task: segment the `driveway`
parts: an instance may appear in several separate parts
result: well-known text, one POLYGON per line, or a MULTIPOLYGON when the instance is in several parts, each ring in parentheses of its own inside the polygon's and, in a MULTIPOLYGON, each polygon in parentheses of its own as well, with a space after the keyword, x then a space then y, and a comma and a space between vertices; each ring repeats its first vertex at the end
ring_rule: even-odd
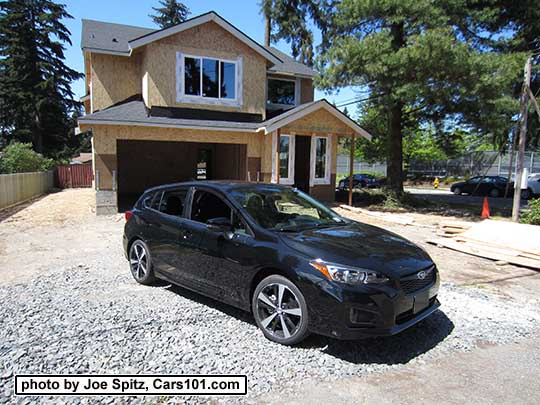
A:
MULTIPOLYGON (((164 284, 154 287, 139 286, 131 277, 121 250, 123 216, 96 217, 92 214, 92 190, 68 190, 47 196, 23 207, 0 214, 0 403, 70 403, 91 402, 86 398, 14 398, 12 375, 20 373, 71 373, 248 374, 248 396, 217 398, 217 403, 318 402, 316 394, 329 384, 340 397, 333 397, 337 403, 374 402, 403 398, 390 396, 378 381, 394 381, 395 393, 407 386, 409 395, 421 396, 421 390, 411 389, 407 377, 413 375, 426 386, 425 375, 437 372, 429 389, 434 390, 445 374, 453 376, 442 389, 453 387, 452 398, 467 398, 472 391, 483 387, 486 401, 500 399, 499 392, 523 389, 524 402, 539 402, 540 383, 522 376, 537 374, 530 364, 536 358, 502 357, 501 362, 491 355, 489 364, 481 354, 486 350, 517 351, 527 353, 537 343, 539 319, 537 292, 540 287, 540 277, 536 272, 511 266, 498 266, 490 261, 427 245, 424 241, 434 233, 438 217, 417 214, 414 226, 377 223, 419 243, 428 250, 439 266, 443 279, 440 296, 442 309, 421 323, 397 336, 354 342, 342 342, 313 335, 299 347, 281 347, 264 339, 248 314, 180 288, 164 284), (509 387, 490 390, 492 375, 498 372, 502 376, 496 381, 509 387)), ((207 403, 209 398, 93 397, 91 403, 207 403)), ((354 217, 369 223, 373 218, 354 217)))

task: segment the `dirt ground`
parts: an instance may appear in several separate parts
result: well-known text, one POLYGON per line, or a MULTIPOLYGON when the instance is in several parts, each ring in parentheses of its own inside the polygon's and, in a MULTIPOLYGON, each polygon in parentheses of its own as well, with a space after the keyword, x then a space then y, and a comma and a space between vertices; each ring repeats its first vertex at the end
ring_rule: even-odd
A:
MULTIPOLYGON (((0 283, 13 283, 25 281, 39 274, 60 269, 69 264, 76 265, 82 256, 89 257, 100 254, 104 249, 121 249, 121 238, 124 221, 122 215, 96 217, 94 211, 94 195, 92 189, 69 189, 41 197, 32 201, 7 210, 0 211, 0 283)), ((540 272, 511 265, 501 265, 496 262, 432 245, 426 242, 435 237, 437 228, 440 222, 455 219, 463 220, 463 218, 441 217, 436 215, 416 214, 406 214, 415 220, 411 225, 403 225, 333 207, 337 212, 346 217, 390 230, 407 238, 423 247, 432 257, 440 270, 442 280, 462 285, 479 287, 515 300, 523 300, 530 303, 540 302, 536 291, 540 291, 540 272)), ((393 213, 384 215, 392 217, 393 213)))
MULTIPOLYGON (((398 402, 405 403, 430 402, 453 403, 492 403, 509 402, 534 403, 538 398, 537 375, 540 371, 540 362, 538 356, 538 337, 521 343, 477 348, 470 352, 444 357, 440 361, 408 365, 403 368, 361 377, 351 377, 333 383, 330 388, 324 380, 310 379, 295 393, 276 393, 260 398, 260 403, 277 403, 274 398, 279 398, 279 403, 348 403, 357 402, 383 403, 398 402)), ((108 251, 118 258, 122 254, 121 241, 124 220, 122 215, 96 217, 93 210, 93 191, 88 189, 76 189, 50 194, 9 210, 0 211, 0 285, 24 283, 40 275, 62 270, 80 263, 89 264, 103 256, 103 252, 108 251)), ((406 214, 414 219, 412 225, 404 225, 367 215, 353 213, 337 207, 336 211, 345 216, 390 230, 407 238, 423 247, 432 257, 440 270, 442 281, 478 288, 518 303, 539 305, 540 272, 510 265, 500 265, 493 261, 438 247, 426 242, 435 236, 439 222, 453 218, 421 214, 406 214)), ((385 214, 391 218, 394 214, 385 214)))

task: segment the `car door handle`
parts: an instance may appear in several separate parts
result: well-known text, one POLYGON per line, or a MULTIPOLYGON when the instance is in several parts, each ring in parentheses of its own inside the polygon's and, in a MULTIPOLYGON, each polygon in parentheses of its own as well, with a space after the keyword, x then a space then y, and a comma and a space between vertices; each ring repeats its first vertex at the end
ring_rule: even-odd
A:
POLYGON ((186 229, 181 229, 179 232, 179 239, 182 240, 190 239, 193 235, 191 231, 186 229))

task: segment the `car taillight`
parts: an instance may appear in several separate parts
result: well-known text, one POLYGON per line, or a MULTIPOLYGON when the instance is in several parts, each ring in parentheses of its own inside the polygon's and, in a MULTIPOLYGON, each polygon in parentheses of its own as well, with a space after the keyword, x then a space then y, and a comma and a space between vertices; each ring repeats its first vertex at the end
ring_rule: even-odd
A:
POLYGON ((128 210, 129 211, 125 211, 125 218, 126 222, 130 220, 129 219, 133 216, 133 212, 128 210))

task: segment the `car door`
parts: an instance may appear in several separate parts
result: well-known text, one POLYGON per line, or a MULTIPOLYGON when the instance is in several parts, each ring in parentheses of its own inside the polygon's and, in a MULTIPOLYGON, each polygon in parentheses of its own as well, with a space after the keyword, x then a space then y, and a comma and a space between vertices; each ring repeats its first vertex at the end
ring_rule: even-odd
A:
POLYGON ((155 201, 150 210, 148 229, 149 239, 148 243, 154 265, 155 270, 158 275, 170 281, 178 282, 182 281, 179 275, 187 260, 179 260, 179 240, 183 238, 185 234, 185 225, 184 210, 189 188, 187 187, 178 187, 164 190, 160 198, 159 203, 155 201))
POLYGON ((192 268, 193 276, 199 280, 206 294, 231 304, 244 307, 245 301, 245 292, 249 270, 255 265, 254 254, 250 249, 254 241, 253 237, 247 226, 227 199, 211 190, 203 188, 198 188, 192 193, 190 219, 194 226, 194 231, 200 241, 199 251, 200 255, 200 266, 192 268), (216 218, 229 218, 231 223, 237 226, 231 230, 227 231, 212 228, 207 225, 208 220, 216 218))
POLYGON ((480 177, 473 177, 464 183, 462 190, 463 193, 472 194, 475 190, 480 180, 480 177))

